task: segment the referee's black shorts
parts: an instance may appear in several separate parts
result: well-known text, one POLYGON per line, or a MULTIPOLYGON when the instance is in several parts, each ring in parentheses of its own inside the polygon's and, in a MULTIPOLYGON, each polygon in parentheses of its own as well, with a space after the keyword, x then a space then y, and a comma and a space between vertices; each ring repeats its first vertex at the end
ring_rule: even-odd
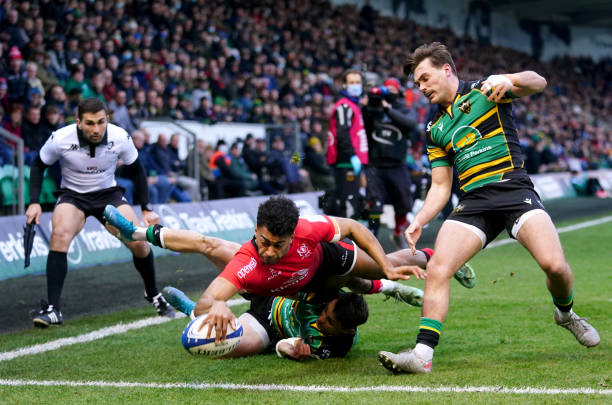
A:
POLYGON ((64 188, 58 190, 53 193, 57 197, 56 206, 63 203, 68 203, 75 206, 85 214, 85 217, 93 216, 104 225, 104 220, 103 215, 106 205, 112 205, 116 207, 129 203, 124 196, 124 188, 117 186, 101 190, 87 193, 79 193, 70 189, 64 188))

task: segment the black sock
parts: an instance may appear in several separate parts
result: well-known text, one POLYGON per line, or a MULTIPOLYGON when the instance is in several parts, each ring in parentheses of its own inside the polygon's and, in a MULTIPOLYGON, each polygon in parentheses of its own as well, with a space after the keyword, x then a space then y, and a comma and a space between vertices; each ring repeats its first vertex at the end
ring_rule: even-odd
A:
POLYGON ((67 272, 67 252, 50 251, 48 256, 46 270, 47 284, 48 300, 50 305, 52 305, 59 310, 60 306, 60 298, 67 272))
POLYGON ((154 258, 152 249, 149 254, 143 258, 139 258, 133 255, 133 262, 136 268, 140 274, 144 282, 145 286, 145 290, 147 297, 151 298, 158 294, 158 291, 156 285, 155 275, 154 258))

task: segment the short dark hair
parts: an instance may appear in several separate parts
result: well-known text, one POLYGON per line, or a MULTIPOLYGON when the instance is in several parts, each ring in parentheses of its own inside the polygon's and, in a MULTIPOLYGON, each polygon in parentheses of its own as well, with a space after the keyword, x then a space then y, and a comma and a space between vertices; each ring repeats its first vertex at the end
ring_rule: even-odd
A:
POLYGON ((95 97, 89 97, 81 100, 78 105, 77 116, 81 120, 84 113, 96 113, 103 110, 106 113, 108 113, 105 103, 99 99, 95 97))
POLYGON ((363 74, 361 71, 354 69, 348 69, 344 71, 342 75, 342 83, 345 84, 346 84, 348 75, 351 74, 355 74, 359 75, 362 79, 362 83, 364 81, 363 78, 363 74))
POLYGON ((259 205, 257 216, 257 227, 265 226, 272 235, 279 237, 289 236, 294 233, 299 217, 299 210, 293 201, 283 196, 272 197, 259 205))
POLYGON ((454 75, 457 76, 457 72, 451 53, 445 45, 439 42, 433 42, 428 44, 424 44, 415 49, 413 53, 409 55, 404 63, 403 71, 406 76, 413 74, 416 67, 424 60, 429 58, 433 66, 440 68, 445 64, 449 64, 454 75))
POLYGON ((353 329, 367 321, 369 314, 369 309, 367 303, 361 294, 350 292, 348 293, 344 293, 340 295, 334 309, 334 314, 337 321, 341 324, 344 329, 353 329))

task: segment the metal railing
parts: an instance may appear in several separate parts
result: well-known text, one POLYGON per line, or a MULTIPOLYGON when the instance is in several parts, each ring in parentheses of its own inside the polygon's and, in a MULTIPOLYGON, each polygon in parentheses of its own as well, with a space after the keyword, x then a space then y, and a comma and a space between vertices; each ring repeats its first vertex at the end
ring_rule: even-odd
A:
POLYGON ((25 193, 24 172, 24 144, 23 139, 11 133, 3 128, 0 128, 0 137, 8 139, 16 144, 15 152, 17 157, 18 180, 17 189, 17 207, 13 202, 12 207, 13 214, 23 215, 25 212, 25 204, 24 197, 25 193))

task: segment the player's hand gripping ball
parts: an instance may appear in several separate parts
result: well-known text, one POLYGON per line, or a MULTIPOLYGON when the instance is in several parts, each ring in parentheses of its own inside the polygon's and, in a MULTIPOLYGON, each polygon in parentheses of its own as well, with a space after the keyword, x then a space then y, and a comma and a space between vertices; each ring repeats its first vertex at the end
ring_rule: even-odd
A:
POLYGON ((197 354, 216 357, 224 355, 228 353, 236 347, 241 341, 243 334, 243 327, 236 318, 237 329, 235 331, 228 323, 226 340, 215 344, 215 331, 213 330, 210 338, 206 338, 208 331, 208 325, 204 325, 202 329, 198 330, 203 321, 208 315, 204 314, 191 321, 185 328, 182 335, 182 344, 186 350, 193 354, 197 354))

